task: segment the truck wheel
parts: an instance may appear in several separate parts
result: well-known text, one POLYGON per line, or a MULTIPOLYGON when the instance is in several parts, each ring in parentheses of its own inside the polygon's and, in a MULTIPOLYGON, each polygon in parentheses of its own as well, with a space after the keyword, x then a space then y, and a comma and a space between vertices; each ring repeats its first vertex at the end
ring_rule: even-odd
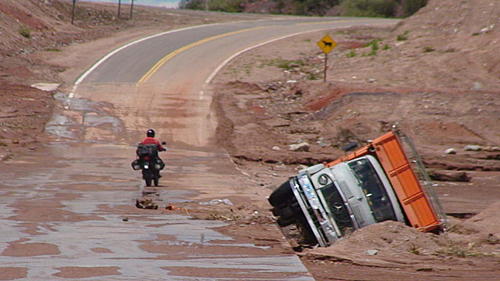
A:
POLYGON ((289 181, 287 181, 284 183, 275 190, 272 193, 268 199, 269 203, 274 207, 279 206, 284 204, 291 199, 294 198, 294 195, 291 187, 289 181))
POLYGON ((285 227, 294 223, 295 221, 294 217, 290 217, 286 218, 282 217, 279 217, 277 220, 277 224, 281 227, 285 227))
POLYGON ((272 209, 272 212, 274 216, 283 218, 284 219, 288 220, 288 219, 296 216, 296 213, 294 209, 290 206, 286 206, 282 208, 280 208, 276 207, 272 209))

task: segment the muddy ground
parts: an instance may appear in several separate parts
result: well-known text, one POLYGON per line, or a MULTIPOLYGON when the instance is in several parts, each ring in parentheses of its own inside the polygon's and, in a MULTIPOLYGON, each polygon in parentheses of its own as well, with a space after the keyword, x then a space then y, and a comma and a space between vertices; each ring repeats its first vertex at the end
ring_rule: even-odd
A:
MULTIPOLYGON (((265 206, 265 197, 277 185, 303 166, 334 159, 342 153, 339 147, 350 141, 364 142, 381 134, 395 124, 413 138, 429 170, 443 180, 435 182, 435 187, 446 212, 451 214, 448 234, 438 235, 420 233, 397 223, 389 222, 367 227, 329 248, 307 248, 290 242, 317 280, 494 280, 499 274, 499 226, 500 138, 500 61, 497 50, 500 26, 500 6, 496 0, 434 1, 416 15, 392 29, 355 28, 346 30, 331 30, 330 35, 340 44, 330 55, 327 82, 322 82, 323 56, 315 44, 325 33, 307 34, 254 49, 233 60, 215 80, 216 101, 214 106, 219 118, 218 138, 239 168, 260 191, 254 195, 264 203, 254 207, 232 198, 234 205, 221 204, 203 205, 188 203, 173 206, 167 212, 188 212, 196 217, 233 222, 224 231, 256 241, 255 232, 264 246, 276 242, 276 233, 265 237, 267 224, 273 220, 265 206), (306 151, 291 151, 290 144, 308 143, 306 151), (246 225, 244 233, 237 230, 246 225), (456 153, 445 153, 452 148, 456 153)), ((32 27, 32 39, 18 36, 18 26, 13 23, 2 24, 2 45, 0 74, 0 158, 6 159, 38 148, 46 140, 42 130, 54 107, 52 93, 31 88, 32 83, 43 82, 62 83, 67 89, 78 75, 106 52, 142 34, 148 34, 188 25, 249 18, 248 15, 189 14, 143 10, 131 21, 113 19, 114 7, 89 9, 73 28, 68 23, 68 5, 59 7, 60 15, 29 15, 41 1, 29 1, 24 9, 11 0, 0 3, 1 11, 32 27), (68 61, 51 59, 53 54, 72 50, 76 44, 113 35, 105 40, 96 41, 100 51, 68 61)))

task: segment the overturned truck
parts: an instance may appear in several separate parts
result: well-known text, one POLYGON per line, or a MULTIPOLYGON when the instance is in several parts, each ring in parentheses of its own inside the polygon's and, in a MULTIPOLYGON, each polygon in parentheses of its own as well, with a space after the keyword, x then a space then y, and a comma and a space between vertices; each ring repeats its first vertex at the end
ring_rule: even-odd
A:
POLYGON ((372 141, 367 145, 330 163, 315 165, 304 169, 277 188, 270 196, 268 200, 273 207, 272 211, 277 218, 277 223, 283 227, 294 224, 301 229, 305 242, 327 246, 349 233, 365 226, 387 220, 399 221, 425 232, 442 230, 445 222, 445 217, 438 201, 429 184, 429 179, 410 139, 396 129, 372 141), (408 160, 401 140, 405 141, 407 150, 411 151, 413 163, 408 160))

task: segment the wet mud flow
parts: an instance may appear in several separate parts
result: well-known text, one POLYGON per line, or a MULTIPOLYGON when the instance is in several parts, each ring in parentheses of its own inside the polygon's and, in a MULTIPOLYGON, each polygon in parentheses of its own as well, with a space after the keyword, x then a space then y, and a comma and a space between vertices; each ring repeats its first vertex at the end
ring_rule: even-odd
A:
POLYGON ((60 106, 46 128, 53 140, 43 149, 1 164, 8 166, 0 176, 0 280, 66 280, 80 278, 87 280, 313 280, 297 257, 272 247, 239 242, 216 229, 227 224, 222 221, 193 219, 190 215, 170 212, 165 208, 169 205, 199 200, 204 188, 224 187, 219 196, 226 196, 232 192, 226 187, 237 179, 226 168, 222 177, 215 167, 228 165, 228 157, 219 151, 211 152, 180 144, 177 149, 173 140, 166 155, 161 155, 167 165, 158 187, 145 187, 139 171, 133 171, 129 165, 135 156, 135 142, 143 136, 141 122, 155 122, 155 120, 138 121, 138 115, 122 105, 111 104, 105 101, 93 101, 82 98, 70 98, 65 93, 56 94, 60 106), (150 200, 158 208, 137 208, 139 200, 150 200))

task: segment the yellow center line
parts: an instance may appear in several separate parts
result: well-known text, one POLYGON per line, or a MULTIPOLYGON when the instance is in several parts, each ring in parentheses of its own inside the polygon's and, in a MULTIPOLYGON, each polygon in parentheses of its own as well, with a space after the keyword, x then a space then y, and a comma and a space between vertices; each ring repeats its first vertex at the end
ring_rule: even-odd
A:
POLYGON ((351 20, 330 20, 326 21, 310 22, 302 23, 298 23, 295 25, 308 25, 319 24, 336 23, 348 22, 351 20))
POLYGON ((189 49, 207 42, 225 37, 245 32, 249 31, 254 30, 265 28, 266 27, 256 27, 239 30, 214 36, 205 38, 201 40, 192 43, 175 50, 165 56, 156 63, 137 83, 138 84, 142 83, 147 82, 156 71, 168 61, 177 55, 189 49))

